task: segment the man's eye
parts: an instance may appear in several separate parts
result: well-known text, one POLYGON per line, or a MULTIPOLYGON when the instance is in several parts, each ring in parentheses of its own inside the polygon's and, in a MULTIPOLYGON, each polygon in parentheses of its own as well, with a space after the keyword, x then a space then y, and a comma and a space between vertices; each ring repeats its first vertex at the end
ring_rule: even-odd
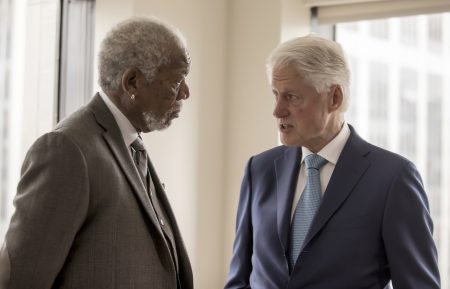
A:
POLYGON ((176 82, 175 81, 174 88, 177 89, 181 86, 181 85, 183 81, 183 79, 180 80, 176 82))
POLYGON ((301 102, 303 98, 300 96, 293 94, 287 94, 286 97, 287 101, 291 103, 292 104, 296 105, 300 103, 301 103, 301 102))
POLYGON ((169 83, 169 87, 174 93, 178 92, 179 89, 183 81, 182 79, 181 81, 177 81, 171 82, 169 83))

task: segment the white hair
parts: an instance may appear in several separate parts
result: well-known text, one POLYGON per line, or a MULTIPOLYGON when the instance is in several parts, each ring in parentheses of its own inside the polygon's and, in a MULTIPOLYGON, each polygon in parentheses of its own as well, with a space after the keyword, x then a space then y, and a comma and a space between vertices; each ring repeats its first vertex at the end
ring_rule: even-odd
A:
POLYGON ((270 80, 274 69, 288 66, 293 68, 313 86, 317 92, 321 93, 329 90, 332 85, 340 85, 343 93, 343 99, 342 112, 347 109, 349 102, 349 96, 350 72, 344 52, 340 44, 336 42, 314 35, 307 35, 307 36, 295 38, 279 45, 271 53, 267 61, 267 72, 270 80))
POLYGON ((118 24, 110 30, 106 37, 102 41, 99 54, 99 85, 105 91, 118 91, 121 84, 122 75, 127 68, 138 68, 145 76, 147 81, 151 82, 157 70, 162 66, 169 64, 175 49, 179 48, 186 52, 186 43, 185 39, 177 29, 155 18, 148 18, 134 17, 118 24))

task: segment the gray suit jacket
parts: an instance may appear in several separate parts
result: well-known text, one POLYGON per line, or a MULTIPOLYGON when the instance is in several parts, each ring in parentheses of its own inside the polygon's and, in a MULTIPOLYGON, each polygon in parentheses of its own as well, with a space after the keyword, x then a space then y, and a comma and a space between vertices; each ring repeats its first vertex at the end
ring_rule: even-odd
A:
POLYGON ((34 143, 26 156, 22 169, 22 175, 15 200, 15 209, 0 258, 3 263, 4 283, 8 289, 48 289, 52 288, 77 289, 161 289, 193 289, 191 266, 171 208, 155 172, 151 171, 160 203, 165 211, 174 236, 173 240, 178 258, 178 270, 171 257, 169 246, 164 237, 150 203, 149 198, 114 118, 100 97, 96 95, 91 102, 57 125, 54 131, 43 136, 34 143))

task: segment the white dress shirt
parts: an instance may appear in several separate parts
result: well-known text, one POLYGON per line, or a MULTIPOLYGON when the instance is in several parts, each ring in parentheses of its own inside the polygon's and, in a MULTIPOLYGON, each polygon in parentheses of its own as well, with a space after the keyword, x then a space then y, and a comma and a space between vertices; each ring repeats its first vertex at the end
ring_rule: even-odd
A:
MULTIPOLYGON (((126 116, 125 116, 102 90, 100 90, 99 93, 101 97, 113 115, 118 125, 126 145, 129 148, 131 144, 135 141, 138 136, 138 134, 136 130, 126 116)), ((131 150, 129 150, 129 151, 131 155, 131 150)))
MULTIPOLYGON (((320 151, 316 153, 328 161, 322 168, 320 172, 321 191, 323 195, 327 187, 340 155, 350 135, 350 130, 347 123, 345 121, 342 128, 336 137, 332 140, 324 147, 320 151)), ((291 219, 292 221, 297 204, 306 185, 307 176, 306 175, 306 169, 304 165, 304 161, 305 157, 313 153, 308 149, 302 146, 302 154, 301 165, 298 178, 295 195, 293 200, 291 212, 291 219)))

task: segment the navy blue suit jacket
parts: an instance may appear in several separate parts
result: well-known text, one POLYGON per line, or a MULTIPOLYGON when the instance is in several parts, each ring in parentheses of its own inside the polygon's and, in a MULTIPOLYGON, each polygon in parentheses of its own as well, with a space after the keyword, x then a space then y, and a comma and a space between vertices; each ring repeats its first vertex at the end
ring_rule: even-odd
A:
POLYGON ((383 289, 391 279, 395 289, 438 289, 440 285, 436 248, 432 236, 433 227, 426 196, 419 173, 411 162, 400 156, 364 142, 351 127, 351 134, 340 156, 323 197, 321 205, 313 221, 297 263, 290 274, 287 257, 291 210, 301 161, 301 148, 280 146, 252 157, 248 163, 242 184, 236 224, 236 235, 232 259, 226 289, 250 288, 259 289, 383 289))

